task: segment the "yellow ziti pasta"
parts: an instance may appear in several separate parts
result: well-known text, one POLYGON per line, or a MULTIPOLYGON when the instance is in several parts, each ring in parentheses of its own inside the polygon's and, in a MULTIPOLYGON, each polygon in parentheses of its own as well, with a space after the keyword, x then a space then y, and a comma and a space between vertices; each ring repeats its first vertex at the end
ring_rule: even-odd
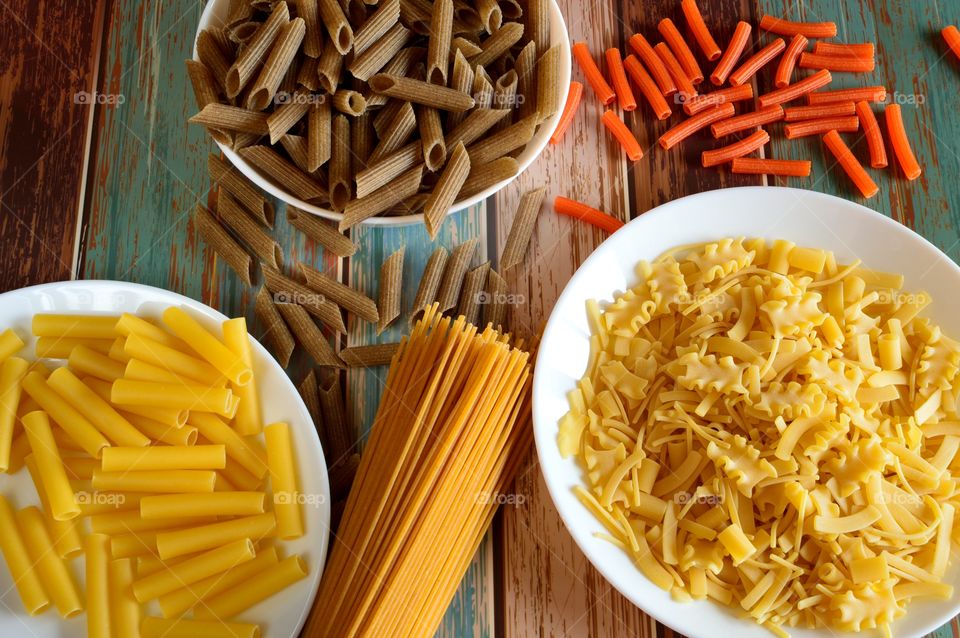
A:
POLYGON ((960 473, 960 416, 958 412, 960 345, 919 313, 930 301, 929 294, 901 292, 902 277, 837 263, 833 253, 783 242, 740 238, 678 248, 637 267, 639 283, 607 303, 588 302, 591 350, 586 373, 569 396, 570 410, 559 422, 560 453, 578 458, 586 484, 575 493, 610 533, 601 535, 617 543, 653 582, 680 600, 709 598, 738 609, 780 634, 784 627, 821 627, 844 631, 889 627, 913 597, 950 597, 953 588, 942 582, 955 540, 955 511, 960 501, 954 472, 960 473))

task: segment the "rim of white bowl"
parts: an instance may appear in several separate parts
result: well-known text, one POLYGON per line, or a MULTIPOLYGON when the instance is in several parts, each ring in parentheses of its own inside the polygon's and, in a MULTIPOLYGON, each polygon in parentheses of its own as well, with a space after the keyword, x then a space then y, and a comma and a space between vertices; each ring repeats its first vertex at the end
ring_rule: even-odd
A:
MULTIPOLYGON (((457 202, 447 211, 446 216, 478 204, 501 190, 517 179, 543 152, 562 115, 562 107, 544 124, 518 157, 519 169, 516 175, 500 182, 469 198, 457 202)), ((343 220, 343 214, 305 202, 293 196, 271 182, 229 147, 215 141, 228 160, 247 178, 263 190, 287 204, 319 217, 337 222, 343 220)), ((571 83, 572 63, 569 38, 565 21, 557 0, 550 0, 551 34, 552 44, 560 46, 560 76, 558 80, 561 102, 566 99, 565 88, 571 83)), ((204 29, 221 24, 229 0, 209 0, 201 15, 194 41, 193 59, 199 61, 196 44, 199 35, 204 29)), ((422 213, 392 217, 376 216, 362 221, 359 225, 392 227, 423 223, 422 213)))

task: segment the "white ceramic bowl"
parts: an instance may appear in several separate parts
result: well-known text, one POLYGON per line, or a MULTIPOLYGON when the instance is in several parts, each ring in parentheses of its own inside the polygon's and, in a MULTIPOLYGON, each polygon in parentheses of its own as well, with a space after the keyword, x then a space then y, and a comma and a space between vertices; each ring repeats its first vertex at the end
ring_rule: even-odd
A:
MULTIPOLYGON (((561 115, 560 110, 540 127, 537 133, 518 156, 519 170, 518 175, 492 186, 474 196, 454 203, 448 214, 470 207, 493 195, 508 185, 536 159, 547 145, 561 115)), ((340 222, 343 214, 307 203, 280 188, 260 173, 230 148, 218 142, 220 148, 231 163, 260 188, 286 203, 321 217, 340 222)), ((560 58, 561 62, 559 82, 560 87, 568 87, 571 79, 571 60, 570 45, 563 16, 556 0, 550 0, 552 42, 561 46, 560 58)), ((209 0, 202 14, 198 27, 197 38, 204 29, 224 25, 231 0, 209 0)), ((422 214, 400 216, 374 216, 361 223, 378 226, 400 226, 423 222, 422 214)), ((561 100, 565 99, 565 89, 561 89, 561 100)), ((193 58, 197 60, 198 56, 194 45, 193 58)))
MULTIPOLYGON (((264 423, 289 422, 293 434, 302 494, 306 496, 303 509, 306 533, 301 539, 277 544, 283 556, 301 554, 309 567, 309 576, 284 591, 246 611, 238 617, 241 621, 261 624, 264 636, 296 637, 302 627, 318 588, 326 557, 330 518, 330 496, 326 465, 318 435, 298 392, 283 370, 263 347, 251 338, 255 373, 262 402, 264 423)), ((177 305, 185 308, 194 318, 211 328, 226 319, 220 312, 182 295, 143 285, 110 281, 75 281, 46 284, 0 294, 0 330, 12 328, 25 340, 30 334, 31 317, 37 313, 96 313, 113 314, 132 311, 156 319, 167 306, 177 305)), ((0 637, 31 636, 35 638, 80 638, 86 635, 86 613, 64 622, 53 610, 33 618, 26 614, 5 565, 0 567, 0 637)), ((0 473, 0 491, 17 508, 39 504, 28 472, 24 469, 12 476, 0 473)), ((83 583, 83 559, 78 557, 68 564, 78 583, 83 583)), ((35 339, 31 337, 21 356, 32 358, 35 339)), ((159 615, 154 601, 146 610, 151 615, 159 615)))
MULTIPOLYGON (((537 450, 545 481, 557 510, 580 549, 612 585, 636 605, 661 622, 692 638, 722 637, 769 638, 770 632, 710 601, 679 603, 650 582, 619 548, 592 535, 605 530, 575 496, 572 487, 583 484, 582 471, 573 458, 563 460, 557 448, 558 420, 568 411, 566 393, 574 388, 587 366, 589 332, 584 304, 588 299, 611 300, 615 293, 636 284, 634 267, 640 259, 653 259, 668 248, 690 243, 737 236, 791 239, 799 245, 833 250, 844 263, 859 257, 865 266, 905 275, 905 290, 924 290, 932 294, 933 302, 923 313, 942 326, 947 335, 960 336, 960 269, 936 247, 901 224, 860 205, 825 194, 789 188, 751 187, 712 191, 669 202, 633 220, 598 247, 575 273, 554 307, 540 344, 533 389, 533 413, 537 450)), ((960 590, 948 601, 918 601, 908 605, 906 615, 893 624, 893 633, 901 638, 929 633, 960 613, 960 590)), ((839 632, 789 629, 797 637, 836 636, 839 632)), ((955 560, 945 580, 960 588, 960 573, 955 560)))

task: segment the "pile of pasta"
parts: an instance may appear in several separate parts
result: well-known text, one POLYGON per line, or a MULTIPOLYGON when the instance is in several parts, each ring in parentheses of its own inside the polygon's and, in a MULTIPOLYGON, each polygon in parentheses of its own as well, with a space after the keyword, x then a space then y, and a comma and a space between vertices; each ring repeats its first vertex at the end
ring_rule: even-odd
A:
POLYGON ((636 268, 640 283, 603 305, 590 301, 591 353, 586 373, 570 396, 570 410, 560 421, 558 442, 563 456, 575 456, 583 467, 586 486, 576 488, 577 495, 610 532, 601 536, 621 547, 648 578, 678 600, 709 599, 733 607, 782 636, 786 627, 824 627, 847 632, 879 627, 889 636, 891 624, 915 597, 949 598, 953 587, 943 582, 954 540, 960 441, 957 375, 960 345, 919 314, 930 301, 929 294, 902 292, 902 276, 868 270, 856 262, 841 266, 831 252, 778 241, 740 238, 678 248, 636 268))
POLYGON ((297 199, 342 213, 341 232, 375 215, 410 215, 422 211, 430 236, 435 236, 451 206, 519 173, 518 154, 560 107, 560 46, 553 46, 548 0, 465 3, 448 0, 390 0, 346 3, 346 11, 338 0, 300 0, 293 2, 233 0, 224 25, 204 30, 197 39, 197 61, 186 62, 200 111, 189 121, 204 126, 219 143, 230 146, 259 173, 297 199))
POLYGON ((168 307, 159 323, 129 313, 118 316, 36 314, 32 321, 37 361, 17 357, 25 342, 10 328, 0 335, 0 471, 12 474, 27 466, 41 504, 17 510, 0 494, 0 547, 27 614, 36 615, 53 606, 64 619, 86 612, 89 637, 160 636, 255 637, 261 635, 258 625, 234 620, 238 614, 307 576, 307 565, 300 555, 283 556, 276 541, 303 537, 304 523, 292 436, 288 423, 263 424, 245 319, 230 319, 211 332, 180 307, 168 307), (82 554, 85 566, 85 594, 78 585, 68 562, 82 554), (66 359, 66 364, 51 370, 45 361, 66 359))
POLYGON ((528 353, 510 346, 509 339, 489 326, 482 331, 460 318, 442 317, 434 303, 402 344, 389 370, 383 397, 337 532, 316 602, 304 630, 304 636, 433 636, 493 518, 504 490, 510 485, 531 443, 528 353))

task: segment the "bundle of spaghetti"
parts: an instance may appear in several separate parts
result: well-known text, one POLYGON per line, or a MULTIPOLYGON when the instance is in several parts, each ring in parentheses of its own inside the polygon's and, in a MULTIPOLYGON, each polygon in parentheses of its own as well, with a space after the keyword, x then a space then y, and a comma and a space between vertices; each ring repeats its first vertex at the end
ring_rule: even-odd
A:
POLYGON ((429 635, 436 629, 497 509, 498 495, 508 487, 530 443, 528 388, 530 373, 527 354, 490 326, 481 331, 463 318, 442 317, 434 304, 401 344, 388 373, 385 391, 332 549, 329 564, 304 636, 429 635))

